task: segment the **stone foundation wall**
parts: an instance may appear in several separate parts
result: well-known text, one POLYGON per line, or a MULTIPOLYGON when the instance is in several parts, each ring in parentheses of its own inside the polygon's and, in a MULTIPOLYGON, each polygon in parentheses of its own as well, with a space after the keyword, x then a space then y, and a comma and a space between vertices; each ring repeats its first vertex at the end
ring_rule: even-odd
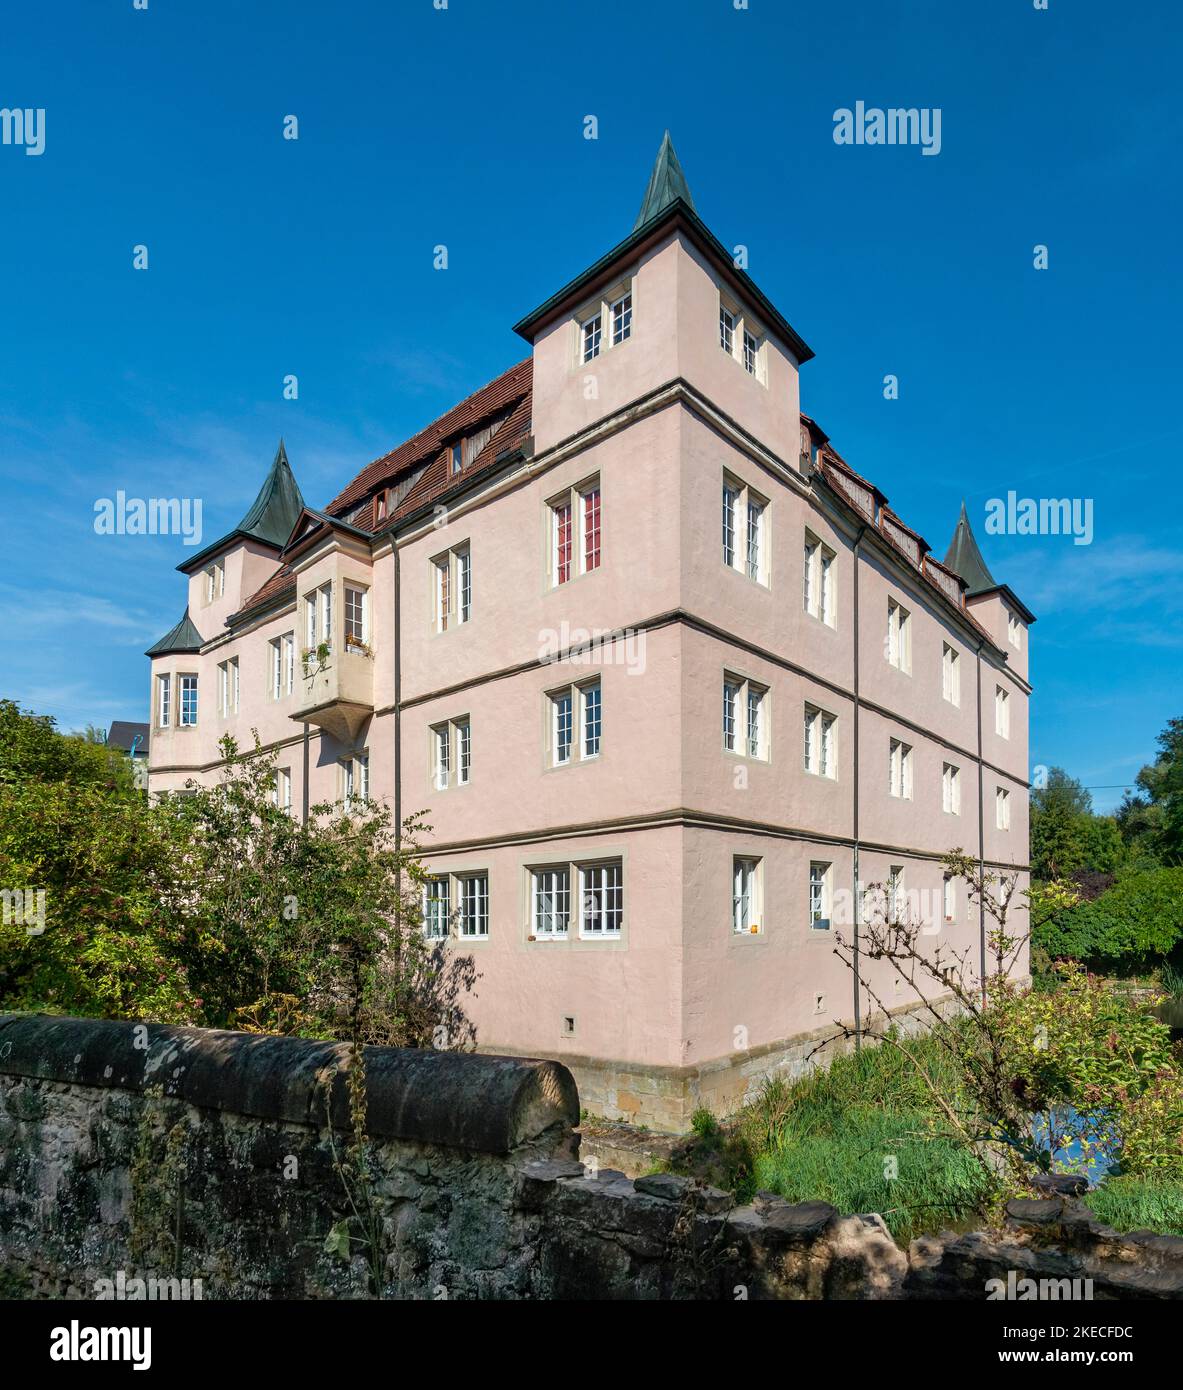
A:
POLYGON ((878 1215, 843 1216, 823 1202, 791 1204, 765 1194, 741 1209, 725 1193, 665 1174, 630 1180, 614 1169, 588 1170, 576 1159, 578 1099, 568 1071, 549 1061, 366 1048, 367 1183, 349 1158, 348 1048, 299 1040, 96 1021, 0 1016, 0 1295, 93 1298, 137 1279, 186 1281, 205 1298, 597 1299, 984 1298, 991 1278, 1092 1279, 1095 1297, 1179 1297, 1183 1292, 1183 1241, 1151 1236, 1118 1237, 1066 1199, 1012 1204, 1006 1232, 916 1241, 908 1252, 898 1248, 878 1215), (346 1227, 352 1201, 371 1219, 346 1227))

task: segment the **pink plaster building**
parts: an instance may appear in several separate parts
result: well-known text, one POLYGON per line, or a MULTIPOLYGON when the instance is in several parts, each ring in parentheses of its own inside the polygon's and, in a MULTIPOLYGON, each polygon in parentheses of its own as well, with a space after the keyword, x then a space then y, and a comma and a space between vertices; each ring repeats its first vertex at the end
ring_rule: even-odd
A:
MULTIPOLYGON (((313 803, 368 794, 430 821, 425 929, 475 957, 481 979, 468 1005, 483 1049, 557 1057, 573 1068, 589 1111, 681 1130, 698 1104, 732 1112, 768 1072, 799 1067, 817 1037, 856 1012, 851 976, 833 954, 835 929, 853 930, 859 885, 878 882, 917 896, 935 933, 978 954, 984 925, 939 861, 953 846, 1000 868, 1027 868, 1028 609, 987 571, 963 512, 943 563, 800 409, 799 370, 813 353, 698 217, 667 134, 632 234, 516 325, 530 355, 393 451, 371 462, 321 511, 304 503, 282 447, 255 503, 233 533, 181 564, 189 586, 183 620, 152 649, 151 791, 161 793, 217 777, 222 733, 279 749, 279 800, 299 816, 313 803)), ((907 998, 885 977, 883 996, 907 998)))

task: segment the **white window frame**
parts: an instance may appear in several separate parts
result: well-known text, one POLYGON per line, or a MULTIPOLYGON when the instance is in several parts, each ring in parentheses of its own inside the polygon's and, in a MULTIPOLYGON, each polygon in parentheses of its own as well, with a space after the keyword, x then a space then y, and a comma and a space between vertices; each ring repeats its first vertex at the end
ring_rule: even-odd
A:
POLYGON ((897 864, 889 865, 885 899, 885 908, 888 924, 900 921, 901 904, 906 905, 905 866, 897 864))
POLYGON ((803 733, 803 768, 806 773, 837 780, 836 752, 836 730, 837 716, 807 702, 804 706, 803 733))
POLYGON ((942 881, 942 916, 946 924, 956 922, 956 886, 954 878, 950 875, 945 874, 942 881))
POLYGON ((557 588, 580 576, 594 572, 603 566, 603 499, 599 475, 595 475, 549 498, 547 503, 549 587, 557 588), (567 519, 568 552, 565 577, 560 559, 561 545, 561 525, 564 515, 567 519), (589 555, 589 544, 594 534, 595 540, 594 554, 589 555))
POLYGON ((305 650, 312 654, 322 642, 332 651, 333 621, 332 581, 328 581, 304 593, 304 629, 306 641, 305 650))
POLYGON ((424 880, 422 895, 422 928, 424 936, 430 940, 447 940, 451 931, 451 882, 448 874, 428 874, 424 880), (442 915, 438 908, 439 904, 443 905, 442 915), (433 893, 431 889, 442 890, 433 893))
POLYGON ((578 911, 580 940, 599 940, 620 939, 623 933, 625 905, 622 859, 587 861, 576 865, 579 894, 578 911), (598 908, 593 914, 590 909, 592 894, 608 894, 619 900, 619 908, 607 906, 602 896, 598 900, 598 908), (602 925, 614 921, 612 926, 602 925))
POLYGON ((770 504, 769 499, 732 474, 724 472, 721 496, 722 513, 721 557, 724 565, 766 588, 770 587, 770 558, 771 550, 769 532, 770 504))
POLYGON ((273 801, 277 808, 290 813, 292 804, 291 767, 276 767, 273 791, 273 801))
POLYGON ((748 760, 769 761, 771 735, 769 686, 734 672, 724 670, 722 688, 722 737, 723 751, 748 760), (731 707, 730 731, 728 715, 729 702, 731 707), (755 727, 753 728, 753 708, 755 713, 755 727))
POLYGON ((911 613, 894 598, 888 598, 888 621, 886 653, 890 665, 905 674, 911 674, 911 613))
POLYGON ((767 334, 753 314, 720 290, 718 343, 721 351, 738 363, 748 375, 763 386, 767 386, 767 334))
POLYGON ((997 735, 1005 740, 1010 738, 1010 695, 1002 686, 996 686, 995 705, 995 730, 997 735))
POLYGON ((944 642, 942 653, 942 696, 945 701, 956 707, 960 708, 960 655, 951 644, 944 642))
POLYGON ((432 725, 429 729, 429 757, 431 772, 430 781, 433 791, 443 791, 469 785, 472 777, 472 736, 470 715, 465 714, 432 725))
POLYGON ((959 816, 961 812, 961 785, 960 768, 956 765, 947 762, 942 764, 942 807, 944 813, 959 816))
POLYGON ((370 640, 369 591, 368 587, 351 580, 343 580, 343 637, 348 650, 351 637, 357 645, 368 646, 370 640))
POLYGON ((568 940, 570 932, 572 868, 568 863, 535 866, 529 870, 530 916, 530 934, 539 940, 568 940), (549 907, 544 911, 540 905, 544 899, 549 899, 549 907))
POLYGON ((1010 790, 1000 787, 996 787, 996 829, 1000 831, 1009 831, 1011 827, 1010 802, 1010 790))
POLYGON ((836 628, 837 611, 835 597, 836 573, 836 552, 811 532, 806 529, 804 545, 803 580, 803 607, 805 612, 817 620, 832 628, 836 628))
POLYGON ((602 753, 604 700, 601 676, 591 677, 546 691, 548 735, 547 763, 550 768, 561 768, 580 763, 596 761, 602 753), (561 757, 560 731, 563 727, 565 711, 567 719, 566 757, 561 757))
POLYGON ((913 747, 892 736, 889 740, 889 794, 896 799, 909 800, 913 798, 913 776, 912 759, 913 747))
POLYGON ((636 306, 634 277, 631 273, 615 283, 592 302, 586 304, 575 316, 575 358, 577 367, 587 366, 605 354, 625 346, 632 338, 632 329, 636 306))
POLYGON ((733 935, 758 935, 762 930, 762 858, 755 856, 734 854, 732 864, 732 899, 731 922, 733 935))
POLYGON ((457 910, 457 938, 465 940, 486 940, 489 936, 490 900, 489 895, 489 875, 487 870, 475 870, 455 874, 457 910))
POLYGON ((467 540, 432 558, 431 599, 432 625, 436 633, 443 633, 468 624, 472 619, 473 576, 470 544, 467 540))
POLYGON ((191 728, 197 726, 199 719, 199 678, 197 673, 180 673, 178 679, 179 694, 178 727, 183 728, 191 728), (192 709, 192 718, 186 718, 186 693, 190 689, 193 694, 192 709))
POLYGON ((157 727, 164 729, 171 727, 172 708, 171 697, 171 673, 159 673, 156 678, 157 684, 157 727))
POLYGON ((807 917, 810 931, 830 931, 832 927, 832 863, 825 861, 811 861, 809 865, 807 917))
POLYGON ((1016 614, 1008 611, 1007 615, 1008 623, 1008 642, 1017 650, 1021 650, 1022 625, 1016 614))

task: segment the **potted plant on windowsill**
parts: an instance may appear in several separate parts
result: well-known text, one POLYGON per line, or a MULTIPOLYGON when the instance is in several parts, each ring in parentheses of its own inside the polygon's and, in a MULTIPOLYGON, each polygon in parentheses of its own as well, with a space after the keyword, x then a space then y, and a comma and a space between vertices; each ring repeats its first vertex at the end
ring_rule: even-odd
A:
POLYGON ((327 642, 321 642, 317 646, 304 649, 302 654, 303 672, 306 677, 312 676, 326 669, 331 651, 331 645, 327 642))
POLYGON ((352 634, 347 634, 345 638, 345 643, 347 651, 355 651, 365 656, 372 656, 372 652, 369 644, 362 639, 352 634))

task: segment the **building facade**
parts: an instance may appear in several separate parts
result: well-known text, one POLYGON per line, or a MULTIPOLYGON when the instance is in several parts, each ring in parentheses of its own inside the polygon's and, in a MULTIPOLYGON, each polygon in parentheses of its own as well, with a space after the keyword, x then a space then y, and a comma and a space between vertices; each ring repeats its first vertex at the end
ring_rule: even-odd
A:
MULTIPOLYGON (((851 935, 868 883, 911 895, 937 938, 980 959, 985 922, 940 862, 954 847, 1027 883, 1028 609, 986 569, 963 510, 943 563, 800 409, 799 371, 812 352, 699 219, 667 134, 632 234, 516 326, 531 355, 398 448, 369 464, 321 511, 303 502, 282 446, 256 502, 235 531, 183 564, 189 599, 182 621, 152 649, 151 791, 158 794, 217 777, 223 733, 279 750, 278 800, 300 816, 316 803, 367 795, 430 823, 425 930, 475 958, 480 980, 467 1005, 483 1049, 561 1058, 574 1070, 588 1110, 680 1130, 700 1103, 729 1114, 769 1071, 800 1066, 818 1037, 870 1007, 833 951, 836 931, 851 935)), ((887 966, 873 981, 881 999, 908 1001, 887 966)))

